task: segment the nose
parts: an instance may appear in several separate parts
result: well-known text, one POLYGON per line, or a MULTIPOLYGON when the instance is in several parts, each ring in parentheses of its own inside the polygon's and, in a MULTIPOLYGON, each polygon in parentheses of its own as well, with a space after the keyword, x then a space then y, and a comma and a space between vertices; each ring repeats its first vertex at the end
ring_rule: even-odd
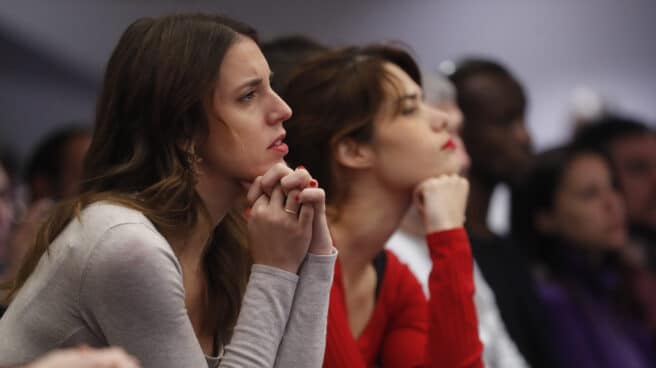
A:
POLYGON ((614 189, 607 192, 604 198, 605 199, 604 203, 607 212, 611 214, 615 217, 624 218, 625 214, 625 206, 624 201, 620 194, 614 189))
POLYGON ((430 106, 428 108, 431 114, 430 119, 431 129, 436 132, 440 132, 446 130, 449 125, 449 118, 448 114, 440 110, 430 106))
POLYGON ((516 142, 521 146, 530 147, 531 141, 530 135, 526 126, 525 119, 522 117, 515 122, 512 134, 516 142))
POLYGON ((289 119, 292 115, 292 111, 290 107, 278 94, 271 90, 272 97, 272 101, 270 110, 267 115, 267 121, 269 125, 276 125, 281 123, 289 119))

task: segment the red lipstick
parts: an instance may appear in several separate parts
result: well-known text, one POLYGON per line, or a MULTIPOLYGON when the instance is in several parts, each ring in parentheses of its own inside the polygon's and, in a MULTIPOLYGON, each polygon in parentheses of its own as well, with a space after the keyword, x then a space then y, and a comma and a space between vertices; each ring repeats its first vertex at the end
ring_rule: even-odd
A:
POLYGON ((457 146, 454 140, 450 138, 442 145, 441 149, 444 150, 452 150, 457 148, 457 146))

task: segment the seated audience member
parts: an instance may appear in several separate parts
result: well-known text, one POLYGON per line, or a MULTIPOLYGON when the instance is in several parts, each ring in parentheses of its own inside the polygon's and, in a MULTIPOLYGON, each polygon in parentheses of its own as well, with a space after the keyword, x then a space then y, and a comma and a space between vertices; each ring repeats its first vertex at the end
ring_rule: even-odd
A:
POLYGON ((294 109, 294 114, 286 124, 290 151, 288 162, 308 168, 325 188, 328 220, 335 244, 340 251, 330 301, 327 343, 324 367, 482 367, 482 346, 479 340, 473 294, 474 290, 471 251, 463 226, 468 187, 467 181, 457 175, 459 165, 455 142, 448 128, 447 116, 424 101, 420 73, 413 59, 404 50, 383 46, 352 47, 326 52, 300 65, 288 83, 283 96, 294 109), (413 202, 413 197, 422 219, 433 268, 429 280, 430 297, 427 302, 420 284, 409 269, 392 253, 383 248, 413 202))
POLYGON ((645 322, 635 310, 636 301, 626 277, 626 269, 619 254, 628 244, 628 239, 624 204, 615 186, 608 162, 600 153, 584 148, 566 147, 546 152, 538 156, 522 190, 517 192, 521 205, 515 206, 515 219, 524 219, 516 228, 521 229, 514 234, 525 244, 531 244, 536 248, 533 253, 541 264, 539 296, 546 309, 546 317, 555 331, 557 356, 562 367, 594 368, 656 367, 653 338, 649 333, 645 322))
POLYGON ((28 161, 25 172, 25 181, 28 187, 30 196, 29 202, 33 203, 45 198, 55 200, 64 199, 76 194, 82 174, 82 165, 87 151, 91 142, 91 131, 86 126, 71 126, 58 129, 50 134, 39 143, 28 161))
POLYGON ((28 161, 25 170, 25 181, 29 196, 25 213, 20 217, 8 243, 8 260, 6 269, 0 280, 4 280, 15 275, 18 266, 28 250, 31 243, 35 241, 39 226, 45 219, 54 202, 73 196, 76 192, 81 178, 83 161, 91 140, 91 131, 85 126, 70 126, 58 129, 50 134, 39 143, 28 161))
POLYGON ((323 361, 328 303, 336 255, 326 224, 323 192, 305 169, 291 170, 282 162, 287 150, 282 123, 292 115, 289 106, 270 88, 270 69, 257 44, 255 30, 244 24, 219 15, 180 14, 136 20, 125 30, 109 60, 98 105, 93 137, 85 162, 79 194, 56 205, 13 281, 7 284, 9 307, 0 322, 0 366, 26 364, 54 350, 83 344, 96 347, 120 346, 146 367, 171 368, 232 367, 319 367, 323 361), (247 225, 244 216, 245 204, 252 207, 247 225))
POLYGON ((0 150, 0 278, 9 264, 9 242, 12 229, 15 218, 15 203, 14 196, 15 178, 13 161, 9 156, 0 150))
POLYGON ((653 272, 656 272, 656 132, 640 122, 630 118, 611 115, 593 122, 578 131, 575 138, 578 144, 594 148, 607 154, 618 181, 620 191, 626 203, 627 214, 630 227, 630 236, 642 249, 645 254, 646 261, 653 272))
MULTIPOLYGON (((478 318, 480 339, 484 346, 483 357, 485 366, 490 368, 499 367, 511 368, 527 366, 525 362, 514 343, 509 337, 502 320, 492 291, 474 263, 474 272, 475 292, 474 297, 478 318)), ((421 218, 416 208, 412 207, 404 217, 401 227, 388 241, 386 247, 396 254, 401 261, 408 265, 421 284, 425 294, 429 297, 428 281, 432 263, 424 238, 425 231, 422 224, 421 218)), ((448 121, 448 130, 457 145, 455 153, 458 157, 459 166, 458 171, 464 174, 470 166, 469 157, 460 137, 460 131, 462 127, 462 114, 455 101, 455 91, 453 85, 445 78, 436 73, 428 72, 422 72, 422 85, 426 102, 436 108, 446 113, 448 121)))
POLYGON ((484 59, 469 59, 460 63, 455 72, 450 77, 456 88, 456 99, 463 114, 462 138, 472 161, 468 176, 471 186, 471 192, 467 208, 467 230, 471 240, 473 255, 482 275, 492 290, 507 331, 530 366, 534 368, 555 368, 550 345, 552 340, 543 316, 527 261, 520 252, 520 248, 509 239, 500 237, 492 232, 486 222, 492 194, 497 184, 504 183, 513 188, 520 182, 529 165, 531 155, 531 140, 525 122, 527 99, 521 84, 511 72, 497 62, 484 59))

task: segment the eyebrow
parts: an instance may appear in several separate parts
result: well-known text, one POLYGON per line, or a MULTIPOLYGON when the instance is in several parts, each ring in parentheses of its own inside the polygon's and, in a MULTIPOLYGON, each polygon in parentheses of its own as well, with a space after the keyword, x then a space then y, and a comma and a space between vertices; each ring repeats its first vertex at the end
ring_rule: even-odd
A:
POLYGON ((263 82, 262 78, 257 78, 250 80, 240 85, 237 89, 237 90, 241 90, 247 88, 247 87, 252 88, 257 86, 263 82))
MULTIPOLYGON (((263 82, 263 78, 255 78, 250 80, 249 80, 238 87, 237 90, 241 90, 245 88, 251 88, 255 87, 259 85, 263 82)), ((269 79, 270 81, 273 77, 273 72, 269 72, 269 79)))

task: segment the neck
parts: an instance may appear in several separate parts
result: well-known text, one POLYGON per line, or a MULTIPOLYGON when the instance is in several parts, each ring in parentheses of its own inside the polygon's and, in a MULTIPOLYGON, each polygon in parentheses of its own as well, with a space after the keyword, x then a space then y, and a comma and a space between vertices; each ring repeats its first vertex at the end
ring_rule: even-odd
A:
POLYGON ((184 268, 192 272, 200 271, 202 267, 202 259, 208 244, 210 236, 214 230, 243 195, 243 188, 238 181, 224 177, 212 176, 203 173, 199 177, 196 186, 196 191, 201 199, 206 211, 205 215, 201 214, 196 224, 189 232, 173 235, 170 240, 171 244, 184 268))
POLYGON ((401 226, 401 230, 409 234, 419 237, 425 236, 425 231, 423 223, 419 213, 416 208, 417 207, 412 206, 407 212, 402 221, 401 226))
POLYGON ((339 216, 334 220, 330 221, 331 232, 336 246, 340 252, 340 264, 345 278, 356 278, 364 272, 378 253, 383 250, 387 241, 398 227, 410 204, 411 198, 410 193, 401 193, 397 190, 389 190, 380 186, 374 178, 365 178, 353 183, 352 188, 347 198, 339 209, 339 216))
POLYGON ((494 189, 497 183, 495 181, 485 180, 483 175, 477 175, 472 171, 469 178, 470 184, 470 192, 466 211, 467 221, 467 229, 473 237, 484 238, 488 239, 494 236, 487 224, 487 218, 491 197, 494 189))

